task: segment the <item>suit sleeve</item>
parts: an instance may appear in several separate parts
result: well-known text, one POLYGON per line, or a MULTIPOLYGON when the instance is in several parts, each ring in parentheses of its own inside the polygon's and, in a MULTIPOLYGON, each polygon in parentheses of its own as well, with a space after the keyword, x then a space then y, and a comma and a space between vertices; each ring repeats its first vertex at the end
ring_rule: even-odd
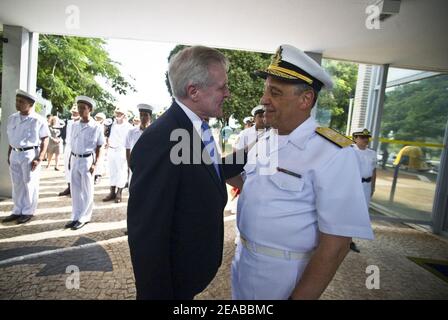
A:
POLYGON ((157 132, 151 132, 151 134, 143 134, 135 146, 131 155, 131 167, 133 174, 130 186, 130 194, 127 213, 128 239, 136 283, 137 293, 137 299, 173 299, 173 289, 171 273, 170 243, 172 223, 174 214, 177 194, 180 167, 173 164, 170 160, 170 149, 169 136, 165 137, 157 132))
POLYGON ((247 161, 247 152, 243 149, 239 149, 225 157, 222 158, 222 167, 224 174, 225 178, 228 179, 234 177, 238 175, 244 171, 244 167, 247 161))

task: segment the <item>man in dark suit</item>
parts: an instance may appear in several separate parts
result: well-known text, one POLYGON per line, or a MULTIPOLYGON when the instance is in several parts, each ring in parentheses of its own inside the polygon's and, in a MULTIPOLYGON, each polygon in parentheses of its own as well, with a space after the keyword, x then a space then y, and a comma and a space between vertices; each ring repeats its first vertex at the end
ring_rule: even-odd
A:
POLYGON ((227 84, 228 59, 217 50, 205 47, 197 46, 187 48, 181 51, 170 60, 168 75, 175 100, 170 108, 144 132, 131 153, 131 167, 133 174, 128 205, 128 238, 137 288, 137 299, 193 299, 195 295, 204 290, 214 277, 222 261, 223 239, 223 211, 227 201, 226 179, 238 175, 242 170, 244 162, 222 165, 217 147, 206 121, 210 117, 221 117, 223 101, 230 96, 227 84))

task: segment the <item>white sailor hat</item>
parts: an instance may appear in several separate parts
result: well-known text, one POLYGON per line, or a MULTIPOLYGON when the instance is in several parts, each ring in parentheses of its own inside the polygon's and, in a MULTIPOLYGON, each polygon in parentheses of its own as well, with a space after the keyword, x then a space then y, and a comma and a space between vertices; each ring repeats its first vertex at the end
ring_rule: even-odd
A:
POLYGON ((147 112, 151 114, 152 114, 152 113, 154 109, 151 105, 142 103, 137 105, 137 109, 141 112, 147 112))
POLYGON ((19 89, 16 90, 16 95, 23 97, 29 100, 32 100, 33 102, 37 101, 37 97, 34 95, 23 90, 19 89))
POLYGON ((77 102, 75 103, 81 102, 89 104, 92 108, 93 111, 96 107, 96 103, 95 100, 87 96, 80 95, 82 96, 77 96, 75 100, 77 102))
POLYGON ((364 136, 371 137, 371 132, 366 128, 359 128, 361 129, 357 129, 353 131, 352 135, 353 137, 360 136, 364 136))
POLYGON ((104 113, 102 112, 100 112, 96 114, 95 117, 96 118, 100 118, 104 120, 105 118, 106 120, 106 117, 104 113))
POLYGON ((252 116, 256 117, 254 116, 259 113, 264 113, 265 110, 263 105, 259 105, 255 107, 254 107, 251 112, 252 116))
POLYGON ((318 92, 323 88, 331 90, 333 87, 333 83, 328 73, 315 61, 301 50, 289 45, 281 45, 277 50, 275 55, 273 57, 271 63, 265 71, 256 71, 255 74, 265 79, 268 75, 284 81, 294 83, 306 83, 318 92))
POLYGON ((243 123, 252 122, 253 122, 253 117, 246 117, 243 119, 243 123))
POLYGON ((127 108, 126 108, 122 105, 116 105, 114 112, 117 113, 121 113, 126 115, 127 111, 128 111, 127 108))
POLYGON ((70 111, 71 113, 75 113, 73 112, 79 113, 79 111, 76 102, 72 107, 70 111))

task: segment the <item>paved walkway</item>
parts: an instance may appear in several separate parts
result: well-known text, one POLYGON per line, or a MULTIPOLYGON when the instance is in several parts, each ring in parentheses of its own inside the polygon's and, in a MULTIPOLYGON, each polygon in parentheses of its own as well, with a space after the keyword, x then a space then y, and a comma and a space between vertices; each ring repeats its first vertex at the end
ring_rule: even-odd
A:
MULTIPOLYGON (((66 188, 62 173, 51 169, 42 170, 39 206, 35 218, 26 225, 0 224, 0 299, 135 299, 134 280, 125 231, 126 225, 126 209, 128 194, 124 191, 124 200, 121 204, 104 203, 100 200, 108 193, 108 181, 104 178, 95 189, 95 208, 91 223, 77 231, 63 229, 64 224, 70 219, 71 199, 67 197, 58 197, 57 193, 66 188), (79 290, 71 272, 73 265, 80 269, 79 290)), ((356 241, 361 250, 360 254, 350 252, 329 287, 323 295, 321 299, 448 299, 448 284, 408 259, 407 256, 444 260, 448 260, 448 241, 425 232, 400 224, 373 222, 376 237, 374 241, 356 241), (370 265, 378 266, 380 273, 380 289, 366 289, 366 268, 370 265)), ((216 277, 210 285, 197 299, 230 299, 230 278, 229 269, 234 250, 235 218, 228 210, 225 214, 225 243, 223 264, 216 277)), ((12 205, 11 199, 0 200, 0 218, 9 215, 12 205)))

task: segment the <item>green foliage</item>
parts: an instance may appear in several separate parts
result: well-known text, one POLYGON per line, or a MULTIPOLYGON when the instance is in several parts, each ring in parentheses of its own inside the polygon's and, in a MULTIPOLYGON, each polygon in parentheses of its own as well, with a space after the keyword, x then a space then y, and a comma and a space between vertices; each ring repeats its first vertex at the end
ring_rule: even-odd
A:
MULTIPOLYGON (((224 116, 220 120, 223 125, 228 124, 229 119, 232 114, 242 125, 243 118, 249 115, 252 108, 258 105, 263 92, 263 80, 252 76, 253 72, 257 70, 265 69, 268 65, 270 61, 270 55, 261 53, 233 50, 219 49, 230 60, 230 66, 228 74, 229 86, 231 94, 231 98, 224 103, 223 110, 224 116)), ((176 53, 183 49, 185 46, 177 45, 170 53, 168 60, 176 53)), ((166 82, 170 96, 172 93, 167 76, 166 75, 166 82)))
POLYGON ((104 48, 105 40, 96 38, 84 38, 48 35, 41 35, 39 45, 37 87, 41 89, 43 97, 53 102, 53 112, 57 111, 61 113, 70 109, 77 95, 87 95, 95 99, 97 103, 97 111, 110 113, 113 108, 114 97, 108 92, 96 81, 97 76, 106 79, 108 84, 119 94, 125 94, 130 91, 135 92, 134 86, 125 79, 117 67, 118 63, 111 60, 107 52, 104 48))
POLYGON ((330 127, 331 127, 341 132, 345 132, 347 123, 349 107, 349 99, 354 96, 356 88, 358 65, 354 63, 323 59, 323 66, 327 72, 331 75, 334 82, 334 87, 331 92, 324 90, 319 94, 318 107, 327 110, 331 111, 331 118, 330 127))
POLYGON ((230 66, 228 74, 229 82, 229 87, 231 94, 231 98, 224 103, 223 111, 224 115, 223 123, 228 124, 228 120, 231 115, 243 125, 243 118, 249 116, 253 108, 258 105, 263 94, 264 84, 264 80, 253 76, 253 72, 257 70, 263 70, 267 68, 271 59, 270 55, 261 53, 232 50, 220 50, 226 55, 230 62, 230 66))
POLYGON ((394 90, 387 92, 385 101, 384 110, 381 128, 381 133, 383 137, 387 137, 390 131, 394 131, 394 138, 398 140, 410 140, 442 143, 447 120, 448 100, 448 75, 441 75, 430 78, 396 87, 394 90))

